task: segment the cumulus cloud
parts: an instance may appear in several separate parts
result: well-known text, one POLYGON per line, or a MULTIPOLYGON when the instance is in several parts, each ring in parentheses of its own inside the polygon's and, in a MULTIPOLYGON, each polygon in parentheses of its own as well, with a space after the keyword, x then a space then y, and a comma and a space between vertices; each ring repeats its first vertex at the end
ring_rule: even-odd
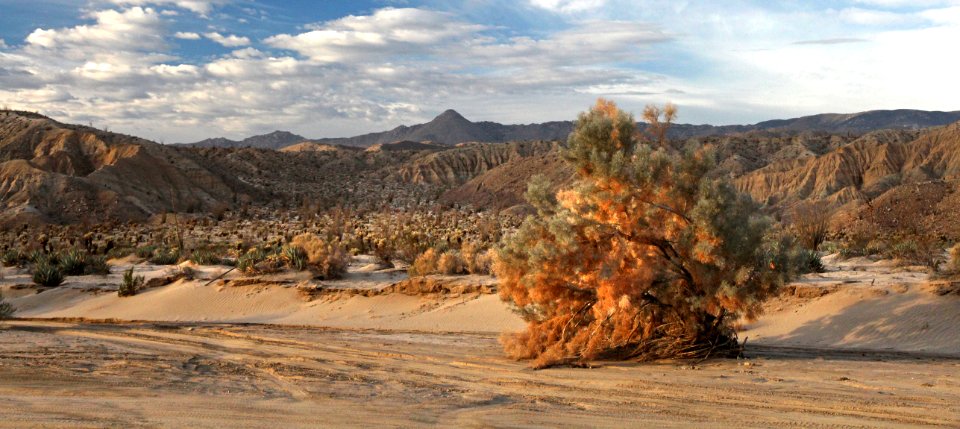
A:
MULTIPOLYGON (((882 28, 885 15, 871 21, 835 10, 774 12, 759 7, 730 11, 717 4, 678 5, 672 13, 662 8, 644 9, 645 15, 589 13, 590 20, 562 14, 588 3, 544 0, 539 7, 559 12, 560 30, 524 31, 477 23, 463 15, 418 8, 388 8, 308 25, 260 39, 254 48, 248 34, 226 27, 189 28, 187 19, 175 23, 154 6, 189 8, 176 1, 114 0, 125 8, 89 12, 81 24, 63 28, 41 28, 27 34, 23 43, 0 50, 0 98, 18 108, 60 114, 60 120, 84 123, 90 120, 124 132, 169 141, 191 141, 217 134, 235 138, 283 127, 312 137, 356 134, 429 119, 435 113, 453 106, 472 119, 523 122, 570 118, 600 95, 613 95, 628 108, 640 108, 648 102, 676 101, 686 116, 696 111, 699 121, 725 122, 770 119, 792 109, 805 113, 890 107, 945 108, 959 96, 949 73, 957 68, 953 57, 943 54, 943 41, 960 39, 957 9, 942 4, 936 9, 909 12, 915 18, 895 29, 882 28), (201 57, 181 58, 172 40, 207 38, 224 45, 201 57), (850 27, 850 19, 864 23, 850 27)), ((204 2, 210 9, 194 8, 212 12, 219 2, 204 2)))
POLYGON ((214 42, 226 47, 236 47, 245 46, 250 44, 250 38, 234 35, 223 35, 217 32, 209 32, 204 34, 204 36, 214 42))
POLYGON ((193 32, 176 32, 174 36, 175 38, 187 40, 198 40, 201 38, 200 34, 193 32))
POLYGON ((7 45, 4 39, 0 38, 0 49, 8 48, 7 47, 7 45))
POLYGON ((368 59, 384 56, 408 55, 431 52, 439 44, 472 38, 486 27, 455 20, 450 14, 415 8, 385 8, 367 16, 351 16, 324 23, 309 25, 310 31, 295 35, 283 34, 267 38, 266 43, 274 47, 293 51, 317 61, 328 62, 368 59))

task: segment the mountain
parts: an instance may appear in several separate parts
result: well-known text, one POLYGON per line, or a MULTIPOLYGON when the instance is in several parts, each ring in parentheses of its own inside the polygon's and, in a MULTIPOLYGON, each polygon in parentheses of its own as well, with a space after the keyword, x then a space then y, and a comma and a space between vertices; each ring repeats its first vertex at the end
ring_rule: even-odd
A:
MULTIPOLYGON (((472 122, 453 110, 446 110, 428 123, 409 126, 400 126, 388 131, 343 138, 322 138, 308 141, 320 144, 365 147, 403 141, 423 142, 428 141, 439 144, 454 145, 466 142, 494 143, 499 142, 548 140, 553 141, 565 141, 574 126, 574 121, 559 121, 536 124, 506 125, 493 122, 472 122)), ((790 119, 766 121, 751 125, 728 125, 724 126, 681 124, 671 126, 668 137, 672 139, 685 139, 715 135, 731 135, 755 131, 776 131, 801 132, 814 131, 861 134, 883 129, 921 129, 949 124, 960 120, 960 111, 948 112, 909 110, 877 110, 850 114, 821 114, 790 119)), ((239 142, 221 138, 208 139, 189 145, 204 147, 252 147, 276 149, 308 140, 293 134, 278 131, 267 135, 252 137, 239 142)), ((640 129, 646 128, 644 123, 638 123, 640 129)))
POLYGON ((240 141, 236 141, 220 137, 207 139, 193 143, 181 144, 185 146, 200 147, 223 147, 227 148, 232 147, 238 148, 245 147, 272 149, 278 150, 282 148, 309 140, 304 137, 285 131, 278 130, 267 134, 252 136, 240 141))

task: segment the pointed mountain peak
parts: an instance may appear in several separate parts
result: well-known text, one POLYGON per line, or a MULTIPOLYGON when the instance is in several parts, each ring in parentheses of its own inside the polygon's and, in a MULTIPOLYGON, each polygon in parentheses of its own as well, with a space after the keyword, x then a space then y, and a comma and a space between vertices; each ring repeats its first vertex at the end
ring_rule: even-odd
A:
POLYGON ((448 109, 436 117, 433 121, 452 121, 463 122, 463 121, 470 122, 468 120, 456 111, 452 109, 448 109))

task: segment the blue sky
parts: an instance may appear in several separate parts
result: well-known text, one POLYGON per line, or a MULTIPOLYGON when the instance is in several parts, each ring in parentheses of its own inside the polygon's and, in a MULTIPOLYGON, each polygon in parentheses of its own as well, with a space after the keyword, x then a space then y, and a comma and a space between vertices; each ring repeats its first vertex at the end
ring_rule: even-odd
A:
POLYGON ((960 111, 960 88, 954 76, 960 62, 952 52, 960 34, 960 0, 736 1, 506 0, 431 1, 421 0, 329 1, 205 0, 0 0, 0 105, 45 113, 61 121, 87 123, 166 142, 192 141, 211 136, 240 137, 284 128, 310 137, 346 136, 426 121, 449 107, 473 120, 524 123, 571 119, 603 95, 636 112, 649 103, 673 102, 680 107, 680 122, 724 124, 745 123, 817 113, 899 108, 960 111))

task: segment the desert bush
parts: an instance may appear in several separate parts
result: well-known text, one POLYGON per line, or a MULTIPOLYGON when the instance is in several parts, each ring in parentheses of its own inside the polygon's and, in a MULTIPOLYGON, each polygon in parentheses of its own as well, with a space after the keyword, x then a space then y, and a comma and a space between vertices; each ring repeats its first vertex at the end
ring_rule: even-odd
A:
POLYGON ((494 265, 501 295, 527 322, 526 331, 501 338, 507 353, 517 359, 534 359, 535 367, 603 358, 647 359, 719 356, 740 350, 732 324, 743 317, 755 317, 761 310, 761 303, 796 272, 783 245, 766 242, 770 221, 757 215, 757 204, 722 180, 710 176, 714 158, 708 150, 696 147, 674 155, 661 140, 656 147, 637 141, 634 118, 618 109, 614 104, 601 99, 594 108, 580 116, 564 150, 564 157, 575 167, 579 180, 571 187, 555 193, 543 178, 531 181, 526 196, 537 212, 527 218, 516 232, 503 240, 494 265))
POLYGON ((198 249, 191 252, 190 260, 195 263, 199 265, 217 265, 221 264, 222 260, 214 251, 207 249, 198 249))
POLYGON ((919 234, 915 234, 907 238, 896 240, 885 250, 884 256, 902 261, 903 263, 922 265, 934 272, 938 271, 940 265, 944 262, 943 257, 943 249, 937 240, 919 234))
POLYGON ((9 303, 4 299, 2 292, 0 292, 0 320, 9 319, 15 313, 15 308, 9 303))
POLYGON ((462 274, 464 271, 464 265, 460 255, 452 251, 447 251, 442 254, 437 261, 437 272, 441 274, 450 275, 462 274))
POLYGON ((949 251, 950 260, 948 264, 948 270, 953 273, 960 273, 960 243, 956 243, 949 251))
POLYGON ((180 253, 178 249, 164 248, 158 248, 153 251, 153 255, 149 258, 149 262, 156 265, 172 265, 178 263, 180 258, 180 253))
POLYGON ((32 279, 35 284, 48 287, 55 287, 61 285, 64 280, 64 276, 59 266, 47 260, 42 259, 33 266, 32 279))
POLYGON ((132 247, 126 246, 121 247, 115 247, 111 249, 105 254, 108 259, 116 259, 123 258, 135 253, 136 249, 132 247))
POLYGON ((78 249, 70 249, 62 254, 59 259, 59 265, 64 275, 73 276, 83 275, 86 262, 86 254, 78 249))
POLYGON ((107 262, 107 256, 86 256, 83 273, 87 275, 106 275, 110 274, 110 268, 107 262))
POLYGON ((151 258, 154 254, 155 250, 157 250, 157 246, 151 245, 145 245, 147 246, 142 246, 135 249, 134 253, 138 258, 145 259, 151 258))
POLYGON ((295 246, 287 246, 283 248, 283 255, 288 266, 298 271, 302 271, 307 269, 308 261, 308 257, 307 253, 303 248, 295 246))
POLYGON ((417 257, 414 261, 408 268, 408 275, 412 277, 428 275, 437 271, 437 267, 440 256, 433 248, 430 248, 417 257))
POLYGON ((268 254, 263 248, 255 248, 248 251, 237 258, 236 266, 239 271, 246 273, 251 274, 256 272, 256 266, 267 258, 268 254))
POLYGON ((828 235, 831 211, 827 203, 818 201, 819 202, 803 202, 794 207, 789 213, 790 221, 790 228, 796 236, 800 245, 809 250, 818 251, 821 245, 826 239, 828 235))
POLYGON ((461 248, 460 254, 467 272, 471 274, 489 274, 493 255, 488 249, 485 250, 479 243, 470 241, 464 244, 461 248))
POLYGON ((825 267, 818 252, 810 249, 805 243, 803 246, 795 250, 796 266, 799 274, 814 273, 821 273, 825 271, 825 267))
POLYGON ((196 271, 191 266, 185 265, 181 267, 180 266, 179 270, 184 279, 189 280, 194 280, 196 275, 196 271))
POLYGON ((2 253, 0 257, 0 261, 4 267, 8 267, 17 266, 22 264, 26 258, 23 252, 19 249, 10 249, 2 253))
POLYGON ((135 295, 140 287, 144 284, 144 276, 134 274, 134 267, 132 266, 124 272, 121 283, 118 289, 118 297, 126 297, 135 295))
POLYGON ((345 248, 337 241, 325 242, 313 234, 308 233, 295 236, 291 242, 291 246, 302 248, 306 253, 309 266, 314 269, 317 276, 324 279, 333 279, 342 277, 347 271, 351 257, 345 248))

